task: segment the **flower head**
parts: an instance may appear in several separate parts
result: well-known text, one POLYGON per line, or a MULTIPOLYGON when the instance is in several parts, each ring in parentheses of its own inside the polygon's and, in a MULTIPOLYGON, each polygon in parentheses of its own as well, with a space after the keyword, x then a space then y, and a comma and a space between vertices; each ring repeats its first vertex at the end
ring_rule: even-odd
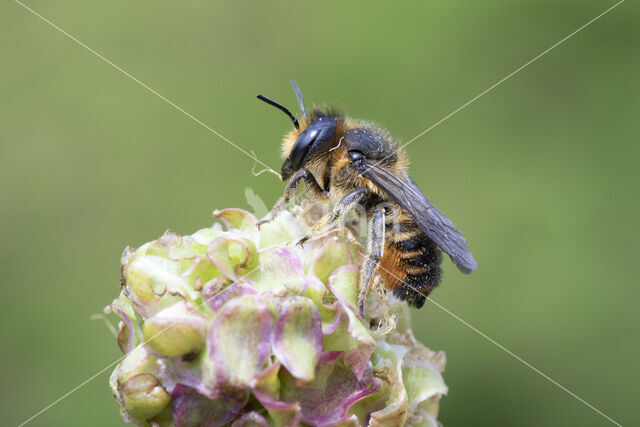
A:
POLYGON ((275 426, 312 425, 437 425, 438 402, 447 389, 441 376, 445 362, 444 353, 431 351, 415 340, 410 329, 406 304, 389 302, 383 294, 371 296, 365 320, 358 313, 359 269, 363 247, 346 227, 327 237, 309 242, 303 247, 290 245, 313 222, 314 211, 295 208, 257 230, 255 216, 235 208, 213 213, 220 222, 184 237, 171 232, 136 249, 127 248, 122 257, 122 291, 109 308, 121 318, 117 343, 126 354, 111 376, 110 384, 124 420, 141 424, 186 426, 249 425, 275 426))

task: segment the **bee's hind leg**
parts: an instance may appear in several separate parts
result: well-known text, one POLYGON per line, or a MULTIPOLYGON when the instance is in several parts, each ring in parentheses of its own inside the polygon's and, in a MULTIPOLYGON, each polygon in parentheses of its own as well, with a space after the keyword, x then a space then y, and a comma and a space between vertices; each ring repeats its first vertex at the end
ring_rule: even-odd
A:
POLYGON ((263 224, 271 222, 281 211, 285 209, 287 205, 295 195, 301 181, 304 180, 307 184, 307 189, 312 197, 318 200, 327 201, 328 197, 324 190, 320 187, 315 178, 308 170, 302 169, 293 175, 286 186, 283 196, 278 199, 278 200, 267 217, 257 223, 258 229, 263 224))
POLYGON ((367 188, 361 187, 352 191, 342 198, 335 206, 333 211, 325 215, 296 243, 302 245, 307 241, 314 237, 314 236, 330 230, 337 220, 350 210, 354 208, 368 192, 367 188))
POLYGON ((383 255, 385 243, 385 209, 379 206, 374 212, 369 222, 369 229, 367 245, 367 251, 364 262, 361 268, 360 277, 360 284, 359 307, 360 314, 364 317, 364 307, 369 289, 372 281, 373 275, 380 260, 383 255))

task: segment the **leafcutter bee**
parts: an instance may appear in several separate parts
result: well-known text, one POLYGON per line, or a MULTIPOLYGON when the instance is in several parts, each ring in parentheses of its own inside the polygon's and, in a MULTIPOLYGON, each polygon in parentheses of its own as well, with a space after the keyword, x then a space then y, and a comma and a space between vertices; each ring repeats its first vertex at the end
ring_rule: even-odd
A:
POLYGON ((461 272, 467 274, 477 268, 477 263, 468 248, 465 239, 450 220, 432 205, 406 172, 406 154, 395 139, 385 130, 371 123, 346 117, 329 109, 315 108, 307 114, 298 85, 292 80, 302 114, 300 121, 284 106, 259 94, 258 98, 285 112, 293 122, 294 129, 285 135, 282 146, 284 161, 281 171, 282 181, 288 181, 283 195, 276 203, 270 216, 257 225, 268 222, 287 206, 301 182, 305 182, 310 196, 320 201, 334 205, 333 211, 321 218, 297 243, 301 244, 319 234, 327 231, 347 212, 359 205, 368 220, 368 234, 367 251, 360 273, 360 287, 359 308, 362 315, 366 297, 376 271, 383 277, 386 288, 397 297, 418 308, 422 307, 428 295, 441 282, 441 250, 448 255, 461 272))

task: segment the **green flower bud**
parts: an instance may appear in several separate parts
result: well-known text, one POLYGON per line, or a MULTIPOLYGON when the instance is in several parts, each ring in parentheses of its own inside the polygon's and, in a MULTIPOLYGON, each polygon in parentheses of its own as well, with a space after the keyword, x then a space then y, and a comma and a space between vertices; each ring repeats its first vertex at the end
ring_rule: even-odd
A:
POLYGON ((150 374, 140 374, 130 378, 123 384, 121 393, 124 403, 124 408, 129 415, 134 420, 147 420, 157 415, 170 403, 171 399, 169 395, 161 385, 157 378, 150 374))
POLYGON ((208 322, 206 317, 191 313, 184 302, 180 302, 164 309, 145 321, 142 328, 144 342, 153 352, 161 356, 181 356, 198 354, 205 345, 205 338, 208 322))

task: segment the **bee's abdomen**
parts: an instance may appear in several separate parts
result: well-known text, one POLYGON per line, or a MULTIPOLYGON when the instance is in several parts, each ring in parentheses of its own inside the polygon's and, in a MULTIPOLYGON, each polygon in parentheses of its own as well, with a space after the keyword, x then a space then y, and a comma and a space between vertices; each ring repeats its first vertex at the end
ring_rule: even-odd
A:
POLYGON ((431 291, 439 284, 441 276, 441 250, 414 224, 407 224, 394 231, 389 230, 384 254, 380 262, 380 272, 385 278, 387 288, 393 291, 395 296, 418 308, 422 307, 431 291))

